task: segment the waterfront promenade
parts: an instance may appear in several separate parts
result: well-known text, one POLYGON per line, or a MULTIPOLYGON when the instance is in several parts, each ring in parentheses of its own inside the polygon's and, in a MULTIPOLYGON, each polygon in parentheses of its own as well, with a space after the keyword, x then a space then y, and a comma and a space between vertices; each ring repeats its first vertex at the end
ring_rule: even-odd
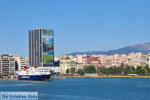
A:
POLYGON ((108 76, 52 76, 52 78, 150 78, 150 76, 126 76, 128 75, 124 76, 126 75, 123 76, 112 75, 108 76))
MULTIPOLYGON (((150 76, 126 76, 128 75, 120 76, 114 75, 111 75, 107 76, 54 76, 50 77, 55 79, 56 78, 150 78, 150 76)), ((0 79, 1 80, 19 80, 17 78, 13 78, 5 79, 7 78, 4 78, 0 79)))
POLYGON ((4 81, 7 80, 19 80, 16 78, 0 78, 0 80, 4 81))

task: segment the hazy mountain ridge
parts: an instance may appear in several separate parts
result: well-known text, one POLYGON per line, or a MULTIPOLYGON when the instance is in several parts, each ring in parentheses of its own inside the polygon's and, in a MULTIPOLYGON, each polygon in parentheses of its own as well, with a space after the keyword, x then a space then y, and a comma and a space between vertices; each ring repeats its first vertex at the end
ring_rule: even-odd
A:
POLYGON ((102 51, 94 51, 80 52, 74 52, 70 54, 67 55, 74 55, 72 56, 79 55, 84 55, 82 54, 91 55, 96 55, 101 54, 108 55, 112 55, 117 53, 118 54, 128 54, 132 52, 139 52, 146 53, 150 53, 150 43, 144 43, 140 44, 129 46, 122 48, 116 49, 116 50, 102 51))

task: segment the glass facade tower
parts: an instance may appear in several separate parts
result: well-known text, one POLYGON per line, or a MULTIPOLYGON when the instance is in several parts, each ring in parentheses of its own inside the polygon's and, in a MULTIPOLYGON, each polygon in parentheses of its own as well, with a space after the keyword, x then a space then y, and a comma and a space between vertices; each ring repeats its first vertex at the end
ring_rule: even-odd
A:
POLYGON ((29 65, 32 67, 42 67, 40 66, 47 67, 54 66, 54 31, 52 30, 47 29, 43 29, 39 28, 41 29, 37 29, 31 30, 29 32, 29 65))

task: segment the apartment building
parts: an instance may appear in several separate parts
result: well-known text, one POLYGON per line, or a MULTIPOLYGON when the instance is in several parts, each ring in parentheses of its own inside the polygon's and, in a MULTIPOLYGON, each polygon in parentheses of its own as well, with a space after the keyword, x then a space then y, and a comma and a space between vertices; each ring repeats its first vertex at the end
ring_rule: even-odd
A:
POLYGON ((24 70, 24 66, 25 67, 29 66, 29 58, 20 58, 20 70, 24 70))
POLYGON ((17 67, 16 70, 23 70, 25 68, 23 67, 29 66, 29 58, 27 57, 25 58, 15 55, 13 57, 15 60, 17 65, 15 66, 17 67))
POLYGON ((76 71, 79 69, 83 69, 83 67, 82 63, 77 62, 77 58, 72 56, 62 56, 64 57, 60 57, 60 72, 65 74, 67 69, 69 69, 73 67, 77 70, 76 71))
POLYGON ((4 76, 13 75, 15 74, 15 58, 14 60, 13 56, 9 55, 1 55, 0 58, 0 75, 4 76))

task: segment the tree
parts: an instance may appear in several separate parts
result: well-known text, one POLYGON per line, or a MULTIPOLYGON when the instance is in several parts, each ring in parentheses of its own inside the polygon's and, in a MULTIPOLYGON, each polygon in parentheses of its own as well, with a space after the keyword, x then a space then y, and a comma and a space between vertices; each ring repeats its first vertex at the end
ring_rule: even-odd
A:
POLYGON ((50 70, 50 74, 53 75, 54 73, 54 71, 52 70, 50 70))
POLYGON ((84 68, 84 72, 87 73, 96 73, 96 70, 94 66, 88 66, 84 68))
POLYGON ((137 66, 136 71, 135 70, 136 74, 143 75, 145 74, 145 71, 143 70, 141 66, 137 66))
POLYGON ((132 69, 133 68, 127 65, 124 69, 124 74, 127 75, 131 73, 132 69))
POLYGON ((133 67, 126 65, 126 67, 123 63, 119 66, 121 67, 112 66, 114 67, 104 68, 106 67, 100 67, 97 69, 97 73, 99 73, 99 75, 127 75, 131 73, 134 73, 135 71, 134 67, 133 67))
POLYGON ((69 69, 66 69, 66 73, 69 74, 69 69))
POLYGON ((70 73, 73 74, 75 73, 75 68, 73 67, 70 68, 70 73))
POLYGON ((143 67, 143 69, 146 75, 149 75, 150 73, 150 69, 148 65, 147 65, 143 67))
POLYGON ((115 67, 110 67, 108 68, 107 69, 107 75, 115 75, 119 74, 119 68, 115 67))
POLYGON ((106 74, 106 70, 105 67, 100 67, 97 69, 97 73, 100 75, 106 74))
POLYGON ((124 67, 125 67, 124 63, 122 63, 119 68, 119 71, 122 76, 124 73, 124 67))
POLYGON ((100 67, 98 67, 96 71, 96 73, 100 74, 99 73, 99 71, 100 67))
POLYGON ((136 72, 135 67, 131 66, 131 72, 128 74, 136 74, 136 72))
POLYGON ((85 74, 83 70, 84 69, 79 69, 77 72, 77 74, 82 75, 84 75, 85 74))

